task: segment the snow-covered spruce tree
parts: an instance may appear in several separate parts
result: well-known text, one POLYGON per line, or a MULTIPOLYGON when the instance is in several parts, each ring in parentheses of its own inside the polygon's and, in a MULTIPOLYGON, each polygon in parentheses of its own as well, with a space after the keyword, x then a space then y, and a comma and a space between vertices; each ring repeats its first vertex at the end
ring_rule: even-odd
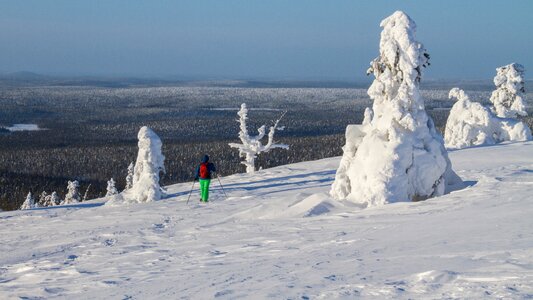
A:
POLYGON ((68 181, 67 188, 67 193, 64 200, 61 204, 63 205, 77 203, 81 201, 79 191, 79 182, 76 180, 72 181, 68 181))
POLYGON ((106 197, 112 196, 118 194, 118 192, 115 186, 115 182, 113 178, 112 178, 108 181, 107 182, 107 192, 105 196, 106 197))
POLYGON ((497 68, 497 74, 494 78, 494 83, 497 89, 492 94, 490 100, 493 104, 492 110, 499 118, 515 118, 518 116, 527 116, 523 99, 525 94, 524 81, 524 67, 519 64, 513 63, 508 65, 497 68))
POLYGON ((155 201, 159 200, 162 196, 162 191, 159 182, 160 176, 160 172, 165 172, 164 163, 164 157, 162 153, 162 144, 161 140, 154 131, 144 125, 138 132, 138 156, 134 168, 132 188, 116 195, 112 200, 108 202, 111 205, 122 203, 141 203, 155 201))
POLYGON ((337 192, 340 188, 332 189, 331 195, 337 199, 344 199, 369 206, 375 206, 397 201, 416 201, 444 194, 448 185, 455 184, 460 185, 461 181, 453 171, 444 146, 442 137, 438 134, 432 120, 425 111, 424 101, 419 92, 419 85, 422 75, 422 68, 429 65, 429 56, 422 44, 415 40, 415 32, 416 26, 413 20, 403 12, 398 11, 381 22, 382 30, 380 44, 380 55, 372 61, 368 73, 374 74, 375 78, 367 93, 373 100, 372 119, 363 129, 364 136, 361 141, 346 173, 350 183, 343 194, 337 192))
POLYGON ((458 88, 453 88, 449 93, 449 99, 456 98, 457 102, 453 106, 448 117, 446 125, 444 138, 446 147, 458 149, 468 147, 480 145, 488 145, 498 143, 496 139, 499 135, 499 123, 493 115, 490 110, 479 103, 471 101, 466 93, 462 90, 458 88))
POLYGON ((56 206, 61 204, 61 200, 60 198, 55 191, 51 194, 46 196, 45 201, 45 206, 56 206))
POLYGON ((35 202, 33 197, 31 193, 32 192, 29 192, 23 204, 21 205, 20 210, 23 210, 35 208, 35 202))
POLYGON ((39 195, 39 199, 37 205, 40 207, 44 207, 48 206, 46 204, 48 195, 46 191, 44 191, 39 195))
POLYGON ((233 143, 228 144, 230 147, 238 149, 240 156, 246 159, 240 163, 245 164, 247 173, 255 173, 255 159, 257 155, 263 152, 267 152, 273 148, 289 149, 289 146, 285 144, 278 144, 274 143, 274 135, 276 130, 281 130, 278 126, 279 122, 284 114, 269 128, 267 144, 263 145, 261 141, 266 134, 266 126, 262 125, 258 130, 258 136, 250 136, 247 129, 247 118, 248 110, 246 104, 242 103, 241 107, 238 113, 240 126, 239 138, 243 144, 233 143))
POLYGON ((128 167, 127 172, 126 182, 126 186, 124 190, 128 190, 132 188, 133 186, 134 168, 134 164, 132 161, 128 167))

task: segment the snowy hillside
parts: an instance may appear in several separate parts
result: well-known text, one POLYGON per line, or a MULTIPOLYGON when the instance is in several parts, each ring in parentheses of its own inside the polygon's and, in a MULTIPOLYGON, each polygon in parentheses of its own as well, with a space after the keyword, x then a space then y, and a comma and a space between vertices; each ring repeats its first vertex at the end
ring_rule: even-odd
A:
POLYGON ((353 205, 333 201, 328 195, 340 158, 333 158, 284 166, 260 171, 253 175, 240 174, 221 179, 229 198, 225 200, 217 181, 213 180, 212 203, 198 205, 198 192, 194 193, 189 206, 185 204, 191 183, 169 186, 167 199, 152 203, 110 207, 102 206, 104 199, 76 205, 23 211, 0 212, 0 298, 37 299, 41 298, 170 299, 188 298, 201 299, 269 298, 276 299, 322 299, 363 297, 368 298, 532 298, 533 291, 533 141, 460 150, 449 153, 454 169, 470 187, 444 196, 417 203, 397 203, 375 208, 361 209, 353 205))

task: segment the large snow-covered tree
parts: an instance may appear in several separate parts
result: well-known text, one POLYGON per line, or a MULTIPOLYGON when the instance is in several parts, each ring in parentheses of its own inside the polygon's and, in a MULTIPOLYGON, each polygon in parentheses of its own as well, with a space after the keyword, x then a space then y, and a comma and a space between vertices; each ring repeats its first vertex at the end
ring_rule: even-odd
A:
POLYGON ((23 203, 20 208, 22 210, 31 209, 36 207, 35 205, 35 201, 31 192, 29 192, 26 197, 24 202, 23 203))
POLYGON ((108 181, 107 182, 107 186, 106 191, 107 191, 105 196, 107 197, 112 196, 118 194, 118 192, 116 188, 114 179, 112 178, 108 181))
POLYGON ((165 172, 164 161, 164 157, 162 153, 162 144, 161 140, 154 131, 144 125, 138 132, 138 153, 134 169, 132 188, 117 195, 117 199, 109 202, 112 205, 118 202, 135 203, 139 203, 155 201, 160 199, 162 195, 161 187, 159 183, 160 177, 160 172, 165 172))
POLYGON ((515 118, 518 116, 527 116, 527 114, 524 103, 525 88, 524 85, 524 68, 521 64, 513 63, 508 65, 497 68, 497 74, 494 78, 494 84, 496 85, 496 89, 492 94, 490 100, 493 104, 492 109, 499 118, 515 118))
POLYGON ((247 129, 248 111, 246 104, 242 103, 241 107, 238 113, 240 126, 239 139, 241 140, 241 144, 235 143, 229 143, 230 147, 238 149, 240 156, 245 159, 241 163, 245 165, 247 173, 255 173, 255 159, 257 155, 263 152, 267 152, 273 148, 289 149, 289 146, 285 144, 278 144, 274 142, 274 137, 275 131, 281 129, 278 125, 284 114, 277 120, 274 123, 269 129, 267 143, 263 144, 261 140, 266 136, 266 126, 262 125, 258 130, 258 136, 250 136, 247 129))
POLYGON ((80 197, 79 188, 79 182, 76 180, 72 181, 68 181, 67 186, 67 193, 64 200, 61 204, 70 204, 77 203, 81 201, 80 197))
POLYGON ((380 55, 371 62, 368 72, 376 77, 367 93, 373 100, 372 117, 368 124, 362 128, 364 137, 356 136, 360 141, 346 173, 349 180, 349 186, 345 187, 344 193, 337 193, 341 188, 332 188, 331 195, 337 199, 344 199, 369 206, 376 206, 391 202, 420 200, 445 194, 448 185, 461 183, 457 175, 453 172, 441 137, 436 130, 432 120, 425 111, 424 100, 419 93, 419 83, 422 77, 422 69, 429 65, 429 56, 422 44, 415 40, 416 25, 412 19, 400 10, 381 21, 380 55))

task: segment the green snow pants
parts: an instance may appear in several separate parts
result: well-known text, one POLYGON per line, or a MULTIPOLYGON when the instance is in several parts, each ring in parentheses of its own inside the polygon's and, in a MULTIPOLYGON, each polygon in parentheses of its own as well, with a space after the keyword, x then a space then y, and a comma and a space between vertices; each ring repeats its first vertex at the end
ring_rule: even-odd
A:
POLYGON ((201 201, 206 202, 208 202, 209 192, 209 187, 211 179, 199 179, 201 195, 201 201))

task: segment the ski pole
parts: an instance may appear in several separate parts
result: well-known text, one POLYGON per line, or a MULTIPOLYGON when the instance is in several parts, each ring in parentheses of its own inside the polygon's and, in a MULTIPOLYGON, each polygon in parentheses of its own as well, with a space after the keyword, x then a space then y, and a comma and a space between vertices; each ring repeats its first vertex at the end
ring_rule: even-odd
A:
POLYGON ((189 194, 186 204, 188 205, 188 203, 192 194, 192 190, 193 191, 196 180, 196 178, 193 182, 190 193, 189 194))
POLYGON ((224 189, 218 174, 217 172, 216 176, 217 174, 217 178, 219 182, 219 183, 224 194, 227 201, 227 196, 224 189))

